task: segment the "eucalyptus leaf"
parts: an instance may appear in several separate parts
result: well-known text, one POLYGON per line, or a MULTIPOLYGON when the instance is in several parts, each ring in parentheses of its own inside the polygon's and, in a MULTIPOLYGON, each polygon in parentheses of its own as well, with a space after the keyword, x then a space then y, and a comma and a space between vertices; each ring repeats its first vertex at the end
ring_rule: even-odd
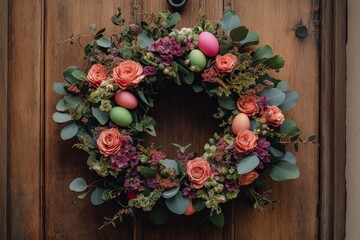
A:
POLYGON ((57 123, 64 123, 72 120, 72 116, 70 114, 66 113, 55 112, 53 115, 53 120, 57 123))
POLYGON ((82 192, 87 189, 88 186, 85 180, 84 179, 79 177, 79 178, 74 179, 70 184, 69 186, 70 190, 77 192, 82 192))
POLYGON ((280 159, 286 161, 292 164, 296 164, 296 157, 292 154, 294 153, 288 152, 284 153, 286 154, 280 159))
POLYGON ((82 200, 83 199, 87 196, 88 192, 84 192, 80 193, 78 196, 77 194, 77 198, 82 200))
POLYGON ((281 81, 276 85, 276 89, 277 88, 283 91, 287 91, 288 87, 288 82, 286 81, 281 81))
POLYGON ((160 163, 165 166, 165 167, 174 169, 176 173, 176 175, 179 175, 179 169, 178 164, 175 160, 165 159, 166 160, 161 160, 160 163))
POLYGON ((238 174, 245 174, 253 170, 259 165, 260 161, 258 157, 254 155, 250 156, 249 156, 242 159, 237 166, 237 170, 238 174))
POLYGON ((240 18, 235 12, 231 10, 226 10, 228 11, 225 11, 222 19, 221 24, 222 29, 226 35, 230 35, 231 30, 240 26, 240 18))
POLYGON ((181 81, 189 85, 192 85, 194 81, 194 73, 192 71, 188 70, 180 64, 178 66, 178 74, 181 81))
POLYGON ((290 109, 295 106, 299 99, 299 95, 297 91, 288 91, 290 92, 286 92, 284 101, 283 102, 283 103, 278 106, 282 111, 284 111, 290 109))
POLYGON ((140 47, 143 48, 147 48, 149 51, 151 48, 151 46, 154 41, 153 39, 144 32, 140 32, 142 33, 138 34, 138 40, 140 43, 140 47))
POLYGON ((218 97, 218 104, 223 108, 227 110, 233 110, 237 109, 236 102, 230 97, 218 97))
POLYGON ((243 40, 247 37, 249 31, 246 27, 242 26, 235 28, 230 31, 230 38, 235 42, 239 42, 243 40))
POLYGON ((77 124, 73 123, 66 125, 61 131, 61 137, 63 140, 67 140, 73 138, 75 135, 76 137, 77 131, 78 133, 78 128, 77 124))
POLYGON ((286 95, 283 91, 277 88, 272 88, 268 89, 265 89, 262 93, 261 91, 260 97, 267 96, 269 105, 274 106, 278 106, 282 103, 284 102, 286 95))
POLYGON ((94 205, 99 205, 105 202, 104 201, 102 198, 102 195, 104 191, 102 188, 96 187, 92 193, 91 196, 91 203, 94 205))
POLYGON ((137 91, 138 94, 140 98, 145 104, 149 105, 149 103, 144 94, 142 91, 137 91))
POLYGON ((71 84, 73 84, 77 82, 78 82, 78 78, 77 80, 72 74, 75 70, 80 70, 80 68, 76 66, 70 66, 64 70, 63 73, 64 79, 71 84))
POLYGON ((67 108, 72 109, 76 109, 80 104, 81 106, 82 100, 79 96, 64 96, 64 101, 67 108))
POLYGON ((255 120, 251 120, 250 123, 250 130, 254 130, 256 127, 256 121, 255 120))
POLYGON ((76 70, 72 72, 72 76, 79 80, 86 81, 87 81, 87 77, 85 73, 83 71, 79 70, 76 70))
POLYGON ((299 131, 299 129, 297 125, 293 120, 289 119, 285 119, 281 126, 280 125, 279 133, 288 135, 292 135, 297 132, 299 131))
POLYGON ((161 225, 167 222, 168 216, 168 212, 166 206, 163 204, 159 204, 151 210, 149 214, 151 222, 156 225, 161 225))
POLYGON ((283 157, 285 154, 285 153, 277 149, 272 146, 270 146, 269 151, 271 155, 271 156, 279 158, 283 157))
POLYGON ((270 175, 273 180, 277 181, 281 181, 291 179, 295 179, 299 177, 300 173, 298 167, 294 164, 292 164, 286 161, 280 161, 273 165, 270 171, 270 175))
POLYGON ((192 200, 192 204, 196 211, 199 212, 203 210, 205 206, 206 205, 204 200, 196 198, 197 199, 192 200))
POLYGON ((209 219, 212 223, 215 226, 219 228, 222 228, 224 226, 225 222, 224 214, 222 212, 218 214, 214 214, 214 215, 209 217, 209 219))
POLYGON ((100 39, 96 40, 97 45, 104 48, 110 48, 111 46, 111 42, 109 37, 101 37, 100 39))
POLYGON ((203 91, 204 89, 204 88, 200 82, 198 83, 199 82, 194 82, 196 83, 192 85, 192 88, 195 93, 198 93, 203 91))
POLYGON ((175 12, 171 14, 167 19, 168 20, 163 22, 160 24, 166 28, 171 28, 175 26, 180 20, 180 18, 181 18, 179 13, 177 12, 175 12))
POLYGON ((176 214, 180 214, 179 215, 184 213, 188 207, 190 203, 190 200, 186 197, 183 196, 181 191, 179 191, 174 197, 166 199, 166 205, 170 211, 171 211, 176 214))
POLYGON ((102 111, 98 108, 94 107, 91 108, 93 116, 96 118, 101 125, 105 125, 108 121, 109 120, 109 116, 108 112, 102 111))
POLYGON ((254 60, 261 59, 265 58, 266 59, 273 57, 273 53, 272 49, 269 45, 265 45, 261 47, 256 50, 253 56, 253 58, 254 60))
POLYGON ((177 187, 166 191, 165 190, 162 194, 162 197, 168 199, 166 198, 171 198, 173 197, 179 192, 180 186, 177 187))
POLYGON ((268 59, 264 62, 264 64, 273 69, 276 69, 277 70, 283 67, 284 67, 285 63, 285 62, 282 56, 281 55, 278 55, 274 56, 268 59))
POLYGON ((64 98, 60 99, 56 105, 56 110, 58 111, 62 111, 62 112, 67 110, 67 109, 64 99, 62 99, 64 98))
POLYGON ((57 93, 61 95, 63 95, 67 94, 67 92, 64 87, 67 86, 63 83, 61 83, 57 82, 53 84, 53 90, 57 93))
POLYGON ((241 41, 240 42, 240 43, 243 47, 248 46, 257 45, 259 42, 259 35, 257 33, 253 32, 249 32, 246 37, 246 38, 241 41))

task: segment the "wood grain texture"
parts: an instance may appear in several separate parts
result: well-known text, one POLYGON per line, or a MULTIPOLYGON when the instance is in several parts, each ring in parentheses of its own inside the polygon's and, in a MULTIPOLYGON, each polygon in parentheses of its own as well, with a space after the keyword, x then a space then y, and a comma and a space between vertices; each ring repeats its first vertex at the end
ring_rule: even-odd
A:
POLYGON ((346 14, 346 1, 323 1, 321 3, 322 10, 321 53, 322 58, 321 65, 321 132, 320 139, 321 143, 320 174, 321 207, 320 212, 319 239, 325 240, 332 239, 345 239, 345 207, 346 201, 345 178, 345 129, 346 93, 346 39, 347 35, 346 14))
MULTIPOLYGON (((88 170, 86 163, 88 156, 81 151, 71 147, 74 141, 63 141, 60 137, 61 127, 56 125, 52 119, 52 115, 55 110, 55 106, 60 97, 52 91, 53 82, 63 82, 62 71, 70 65, 76 65, 82 67, 86 64, 82 59, 84 46, 74 45, 67 43, 57 47, 57 42, 67 39, 71 33, 78 34, 90 34, 89 26, 93 23, 97 24, 99 30, 106 26, 108 35, 115 31, 119 31, 118 27, 112 24, 111 17, 115 12, 117 7, 121 6, 126 20, 131 20, 130 12, 133 2, 126 0, 119 1, 97 0, 86 1, 85 5, 83 1, 63 0, 65 1, 46 1, 45 17, 45 77, 46 81, 45 92, 45 109, 46 113, 45 124, 45 140, 46 144, 45 163, 45 189, 46 197, 45 201, 46 215, 46 239, 132 239, 132 220, 127 218, 124 224, 118 224, 118 228, 108 227, 101 230, 96 229, 104 223, 103 217, 112 217, 117 210, 117 206, 92 206, 89 198, 75 203, 71 200, 76 194, 68 189, 68 185, 75 178, 81 176, 90 183, 96 176, 88 170)), ((92 37, 84 37, 81 43, 86 44, 92 37)))
POLYGON ((0 66, 0 85, 2 86, 0 89, 0 113, 1 111, 0 120, 0 184, 0 239, 6 239, 7 233, 7 160, 8 162, 7 153, 7 118, 8 114, 7 103, 7 98, 8 76, 7 78, 8 70, 8 0, 0 0, 0 42, 2 43, 2 47, 0 49, 0 62, 2 63, 0 66))
POLYGON ((9 45, 8 78, 8 108, 9 112, 8 119, 8 200, 7 204, 8 216, 8 239, 41 239, 42 228, 41 223, 42 214, 41 201, 41 160, 42 156, 41 147, 42 142, 41 137, 41 130, 42 68, 42 58, 41 53, 42 45, 42 1, 13 0, 9 2, 9 35, 8 41, 9 45))
MULTIPOLYGON (((260 45, 269 44, 273 49, 275 54, 280 54, 284 57, 286 64, 279 74, 271 74, 274 76, 289 82, 289 89, 298 90, 301 99, 294 109, 285 112, 286 117, 295 120, 302 131, 301 136, 305 138, 313 134, 318 134, 319 128, 319 62, 319 29, 317 23, 313 17, 319 7, 315 0, 294 1, 280 0, 275 1, 247 0, 233 0, 232 5, 233 9, 238 12, 241 18, 241 23, 260 35, 260 45), (295 28, 300 25, 308 27, 309 36, 301 40, 295 36, 295 28)), ((267 206, 264 214, 255 211, 246 205, 243 200, 239 200, 235 210, 234 227, 235 231, 232 239, 240 240, 271 239, 317 239, 318 229, 317 211, 319 195, 319 181, 318 177, 319 153, 317 145, 308 144, 300 147, 300 151, 296 155, 301 174, 300 178, 296 180, 283 182, 275 182, 270 180, 264 190, 273 189, 272 199, 281 201, 272 208, 267 206)))

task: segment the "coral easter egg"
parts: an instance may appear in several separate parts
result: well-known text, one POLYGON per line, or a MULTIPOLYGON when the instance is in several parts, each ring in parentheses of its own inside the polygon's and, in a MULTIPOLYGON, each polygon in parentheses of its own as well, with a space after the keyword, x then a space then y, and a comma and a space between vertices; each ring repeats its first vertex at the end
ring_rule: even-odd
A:
POLYGON ((128 109, 134 109, 138 106, 138 102, 136 98, 133 94, 128 91, 120 91, 115 94, 114 99, 117 105, 124 107, 128 109))
POLYGON ((132 122, 132 116, 131 114, 126 108, 122 107, 113 107, 109 114, 111 120, 116 124, 123 127, 129 126, 132 122))
POLYGON ((196 209, 193 207, 192 202, 190 199, 190 203, 188 207, 184 213, 184 215, 188 215, 187 216, 191 215, 196 212, 196 209))
POLYGON ((219 44, 217 39, 212 33, 208 32, 203 32, 199 35, 198 40, 198 44, 199 48, 205 55, 209 57, 213 57, 217 55, 219 50, 219 44))
POLYGON ((192 50, 189 55, 190 63, 192 65, 197 66, 201 71, 206 65, 206 58, 204 54, 199 50, 195 49, 196 50, 192 50))
POLYGON ((242 113, 238 113, 233 120, 232 125, 232 130, 235 135, 237 135, 240 130, 246 129, 250 129, 250 121, 249 117, 246 114, 242 113))

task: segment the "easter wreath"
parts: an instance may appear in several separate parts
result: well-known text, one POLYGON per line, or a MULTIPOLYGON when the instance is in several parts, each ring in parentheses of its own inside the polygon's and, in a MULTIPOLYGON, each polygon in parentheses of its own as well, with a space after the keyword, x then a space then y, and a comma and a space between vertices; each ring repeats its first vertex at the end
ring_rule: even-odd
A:
MULTIPOLYGON (((268 73, 272 70, 278 71, 285 65, 281 55, 274 55, 270 46, 254 47, 259 41, 258 35, 240 24, 240 18, 234 11, 227 9, 224 14, 221 22, 214 24, 207 22, 204 14, 199 14, 199 24, 191 28, 174 29, 175 25, 180 19, 179 13, 161 12, 154 14, 143 14, 149 21, 131 24, 118 33, 104 36, 105 29, 95 32, 96 25, 91 26, 94 38, 84 49, 89 64, 83 70, 75 66, 68 67, 63 73, 66 83, 54 83, 53 90, 64 97, 57 103, 53 118, 56 123, 66 123, 61 132, 61 139, 66 140, 77 136, 77 142, 74 146, 89 153, 87 162, 89 169, 94 171, 101 177, 90 185, 82 178, 77 178, 70 183, 70 190, 80 193, 75 197, 82 199, 89 195, 94 205, 116 200, 119 204, 119 209, 112 218, 107 219, 104 225, 113 224, 124 215, 133 215, 136 208, 148 212, 151 220, 156 224, 165 223, 169 212, 188 215, 201 211, 217 226, 223 226, 224 218, 221 208, 222 204, 238 197, 242 193, 252 201, 254 208, 262 210, 263 205, 275 203, 254 190, 265 183, 264 175, 269 173, 272 179, 277 181, 299 178, 299 172, 294 154, 285 150, 285 144, 294 144, 296 150, 300 142, 313 141, 314 135, 304 141, 299 138, 300 131, 294 120, 286 119, 282 112, 295 106, 299 96, 296 91, 287 91, 287 82, 270 77, 268 73), (156 122, 148 113, 149 108, 154 107, 153 95, 165 88, 171 80, 180 85, 189 85, 196 93, 204 91, 211 97, 217 98, 218 108, 213 117, 220 119, 221 132, 215 134, 204 147, 204 153, 198 156, 194 153, 185 153, 188 146, 174 145, 178 147, 177 159, 167 159, 165 154, 155 146, 144 142, 144 134, 156 135, 155 128, 156 122)), ((115 25, 124 25, 119 8, 118 13, 111 18, 115 25)), ((81 35, 73 36, 69 41, 80 40, 81 35)))

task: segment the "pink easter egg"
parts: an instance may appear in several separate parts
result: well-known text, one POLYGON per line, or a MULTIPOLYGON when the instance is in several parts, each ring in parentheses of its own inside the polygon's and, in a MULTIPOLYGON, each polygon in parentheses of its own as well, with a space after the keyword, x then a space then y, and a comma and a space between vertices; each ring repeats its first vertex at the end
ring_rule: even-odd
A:
POLYGON ((130 109, 134 109, 137 107, 138 103, 137 99, 136 98, 133 94, 128 91, 123 91, 125 90, 121 91, 120 91, 115 94, 114 99, 116 104, 125 108, 130 109))
POLYGON ((219 50, 219 44, 217 39, 212 33, 208 32, 203 32, 199 35, 198 40, 198 44, 199 48, 205 55, 209 57, 213 57, 217 55, 219 50))

